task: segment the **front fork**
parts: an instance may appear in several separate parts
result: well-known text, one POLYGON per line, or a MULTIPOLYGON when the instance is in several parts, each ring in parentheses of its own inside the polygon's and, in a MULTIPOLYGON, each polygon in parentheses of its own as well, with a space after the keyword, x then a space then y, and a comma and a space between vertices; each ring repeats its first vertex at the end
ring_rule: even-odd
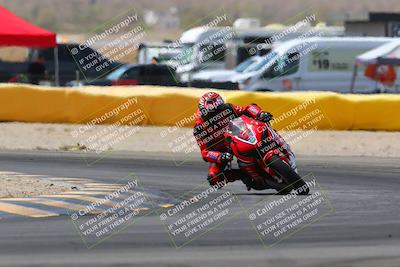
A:
POLYGON ((284 148, 286 153, 283 153, 281 150, 283 149, 275 149, 268 152, 266 154, 262 159, 266 167, 267 165, 268 167, 268 162, 270 158, 274 155, 278 155, 280 159, 281 159, 287 163, 296 173, 298 173, 295 155, 294 154, 291 150, 289 146, 285 142, 286 146, 287 147, 281 147, 279 148, 284 148))
POLYGON ((279 148, 274 149, 270 151, 264 156, 263 160, 266 165, 268 161, 273 154, 277 155, 288 164, 290 165, 293 170, 297 173, 298 173, 296 161, 296 158, 290 146, 283 138, 280 134, 271 127, 275 141, 278 144, 279 148))

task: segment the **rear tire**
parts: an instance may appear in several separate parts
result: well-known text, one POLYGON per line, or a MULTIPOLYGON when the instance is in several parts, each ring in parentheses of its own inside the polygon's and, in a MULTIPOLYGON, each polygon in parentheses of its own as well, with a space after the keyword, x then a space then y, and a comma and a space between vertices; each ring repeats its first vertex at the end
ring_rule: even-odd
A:
POLYGON ((276 155, 274 155, 268 160, 267 165, 285 182, 282 184, 282 188, 277 188, 280 194, 287 194, 291 192, 291 190, 296 190, 302 187, 302 190, 297 193, 300 195, 309 195, 309 188, 302 178, 287 164, 283 161, 276 155))

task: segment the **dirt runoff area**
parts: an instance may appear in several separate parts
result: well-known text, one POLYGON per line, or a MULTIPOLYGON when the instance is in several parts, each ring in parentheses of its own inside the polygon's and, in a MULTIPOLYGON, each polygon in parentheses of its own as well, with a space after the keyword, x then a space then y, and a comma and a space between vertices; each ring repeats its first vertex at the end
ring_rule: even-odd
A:
POLYGON ((76 188, 70 185, 62 184, 55 183, 45 179, 31 177, 31 175, 24 174, 8 173, 0 172, 0 200, 6 198, 16 198, 29 197, 41 195, 45 194, 50 195, 61 193, 66 191, 71 190, 71 187, 76 188))
MULTIPOLYGON (((185 128, 172 129, 171 127, 144 127, 138 126, 126 127, 111 139, 103 140, 99 136, 107 130, 107 125, 94 126, 82 134, 78 132, 82 125, 57 124, 25 123, 9 122, 11 123, 0 123, 0 150, 60 150, 65 151, 84 150, 90 147, 88 140, 95 142, 102 141, 108 144, 107 150, 122 151, 172 152, 173 144, 182 143, 181 137, 192 138, 191 129, 185 128)), ((394 157, 400 157, 400 132, 350 131, 316 131, 312 132, 287 132, 282 134, 288 138, 294 152, 299 155, 318 155, 355 156, 394 157)), ((198 153, 197 148, 190 153, 198 153)))

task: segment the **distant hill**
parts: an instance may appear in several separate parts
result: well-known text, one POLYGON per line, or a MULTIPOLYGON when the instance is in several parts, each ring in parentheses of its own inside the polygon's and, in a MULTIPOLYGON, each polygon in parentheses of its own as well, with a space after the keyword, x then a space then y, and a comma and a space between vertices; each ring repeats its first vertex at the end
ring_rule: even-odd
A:
POLYGON ((307 13, 316 13, 319 20, 340 24, 343 19, 349 16, 358 16, 370 10, 375 11, 381 11, 400 12, 399 0, 334 0, 288 0, 279 2, 275 0, 187 0, 28 0, 0 0, 0 4, 26 19, 36 24, 57 32, 84 33, 89 32, 118 15, 134 7, 140 15, 144 9, 159 10, 165 10, 172 6, 178 7, 178 15, 181 20, 181 28, 185 29, 198 20, 205 23, 215 12, 226 13, 232 22, 239 17, 256 17, 262 20, 263 24, 274 22, 280 22, 293 21, 293 17, 307 13))

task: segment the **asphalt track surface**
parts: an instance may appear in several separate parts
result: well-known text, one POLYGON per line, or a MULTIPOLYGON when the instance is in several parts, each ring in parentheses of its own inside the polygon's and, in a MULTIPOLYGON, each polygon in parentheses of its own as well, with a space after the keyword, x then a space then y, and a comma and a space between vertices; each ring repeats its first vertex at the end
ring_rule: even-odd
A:
MULTIPOLYGON (((158 214, 154 212, 142 217, 125 229, 91 249, 87 249, 68 215, 48 218, 37 218, 15 217, 0 219, 0 266, 7 266, 274 266, 400 266, 400 163, 397 159, 319 157, 300 156, 298 160, 299 170, 302 175, 312 174, 326 194, 327 198, 333 207, 333 211, 273 246, 264 247, 245 213, 236 216, 209 232, 180 248, 176 248, 162 223, 158 214)), ((88 167, 80 155, 71 153, 21 151, 21 152, 0 152, 0 170, 4 171, 53 176, 62 176, 93 179, 97 181, 113 183, 132 172, 136 175, 144 187, 166 193, 176 198, 193 190, 204 182, 207 165, 198 158, 188 158, 183 156, 173 159, 168 155, 139 153, 123 153, 113 154, 88 167), (175 160, 186 160, 177 167, 175 160)), ((243 205, 248 207, 271 196, 269 190, 257 195, 254 191, 247 192, 238 181, 232 188, 243 205)))

